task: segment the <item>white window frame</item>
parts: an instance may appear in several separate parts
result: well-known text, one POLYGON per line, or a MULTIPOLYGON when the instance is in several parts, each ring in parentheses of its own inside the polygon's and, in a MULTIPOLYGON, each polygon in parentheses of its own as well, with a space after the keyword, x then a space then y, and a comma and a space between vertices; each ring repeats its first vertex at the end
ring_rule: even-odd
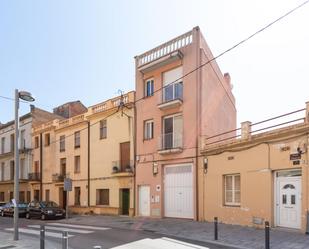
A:
POLYGON ((144 88, 144 96, 147 97, 153 96, 154 94, 154 78, 150 78, 146 80, 145 79, 144 88), (153 91, 149 93, 151 94, 149 95, 147 95, 147 91, 148 83, 149 81, 151 86, 152 85, 153 86, 149 88, 153 90, 153 91))
POLYGON ((240 206, 241 204, 241 178, 240 174, 230 174, 228 175, 224 175, 224 196, 225 196, 224 200, 224 204, 227 206, 240 206), (232 190, 229 191, 232 191, 232 201, 230 202, 227 201, 227 177, 232 177, 232 190), (240 202, 236 202, 235 199, 235 191, 236 193, 235 184, 235 177, 239 177, 240 185, 239 194, 240 192, 240 202))
MULTIPOLYGON (((173 133, 172 131, 173 136, 172 141, 173 139, 173 148, 175 148, 175 143, 176 145, 175 139, 175 135, 179 135, 175 132, 175 118, 177 117, 181 117, 182 119, 182 129, 181 134, 179 134, 181 137, 181 148, 183 145, 183 122, 184 122, 183 118, 183 114, 181 113, 175 113, 177 114, 173 114, 166 116, 164 116, 162 120, 163 124, 162 125, 163 130, 162 131, 162 136, 166 136, 165 131, 165 119, 172 118, 173 118, 173 133)), ((163 140, 165 139, 164 137, 163 140)))
POLYGON ((148 140, 153 139, 154 135, 154 121, 152 120, 148 120, 144 121, 144 140, 148 140))

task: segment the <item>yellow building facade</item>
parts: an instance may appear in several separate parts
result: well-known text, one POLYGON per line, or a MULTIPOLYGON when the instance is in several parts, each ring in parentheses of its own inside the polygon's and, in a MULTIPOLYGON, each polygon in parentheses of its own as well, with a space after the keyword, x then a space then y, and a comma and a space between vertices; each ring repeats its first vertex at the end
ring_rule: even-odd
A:
POLYGON ((219 222, 249 226, 263 227, 265 221, 269 221, 272 227, 280 227, 299 230, 303 232, 308 231, 309 209, 309 156, 308 152, 309 146, 309 102, 305 108, 295 112, 300 113, 300 118, 294 119, 286 115, 281 115, 289 121, 270 125, 270 129, 255 127, 263 124, 268 120, 252 124, 248 122, 242 122, 241 133, 238 138, 213 142, 205 137, 200 159, 202 165, 199 169, 199 216, 201 221, 212 221, 218 216, 219 222), (285 127, 279 128, 281 125, 285 123, 285 127))
POLYGON ((134 205, 134 120, 134 110, 133 105, 135 97, 135 92, 130 92, 121 96, 103 102, 88 108, 86 112, 63 120, 54 120, 33 128, 33 143, 39 142, 39 146, 33 150, 33 162, 32 166, 34 172, 42 170, 42 181, 32 182, 32 191, 41 191, 41 200, 50 200, 54 201, 64 208, 68 205, 71 212, 81 213, 114 214, 133 215, 134 205), (67 195, 64 189, 64 178, 72 179, 72 190, 67 195))

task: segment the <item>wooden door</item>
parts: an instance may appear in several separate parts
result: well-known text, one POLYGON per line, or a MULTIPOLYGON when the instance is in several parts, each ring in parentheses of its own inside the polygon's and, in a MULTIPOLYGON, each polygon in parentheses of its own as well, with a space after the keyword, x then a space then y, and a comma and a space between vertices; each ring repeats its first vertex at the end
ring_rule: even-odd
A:
POLYGON ((123 142, 125 143, 120 143, 120 163, 121 171, 125 171, 126 167, 126 166, 130 166, 130 142, 123 142))

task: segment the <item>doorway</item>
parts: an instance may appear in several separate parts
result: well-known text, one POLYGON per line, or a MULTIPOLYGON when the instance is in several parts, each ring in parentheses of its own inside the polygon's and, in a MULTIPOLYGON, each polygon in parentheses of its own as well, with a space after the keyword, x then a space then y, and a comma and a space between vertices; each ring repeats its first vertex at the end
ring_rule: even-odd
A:
POLYGON ((59 206, 64 209, 66 209, 67 198, 66 191, 65 192, 63 187, 60 187, 59 190, 59 206))
POLYGON ((139 216, 150 216, 150 186, 146 185, 142 185, 140 186, 139 186, 138 190, 139 196, 138 194, 139 200, 139 216))
POLYGON ((275 202, 276 208, 276 225, 283 227, 301 229, 301 170, 293 171, 287 171, 277 172, 276 179, 276 198, 275 202))
POLYGON ((120 200, 120 214, 123 215, 129 215, 130 201, 130 189, 120 189, 120 196, 119 194, 120 200))

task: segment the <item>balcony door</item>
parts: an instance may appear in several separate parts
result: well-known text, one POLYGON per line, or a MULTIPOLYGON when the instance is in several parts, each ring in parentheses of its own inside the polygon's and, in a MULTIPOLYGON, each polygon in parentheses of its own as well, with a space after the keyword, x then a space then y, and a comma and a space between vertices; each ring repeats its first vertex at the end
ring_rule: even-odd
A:
POLYGON ((182 147, 182 142, 183 124, 182 115, 176 115, 178 116, 173 116, 165 117, 163 120, 163 132, 162 143, 163 149, 170 149, 180 147, 182 147))
POLYGON ((182 87, 183 89, 182 79, 183 71, 182 67, 178 67, 176 68, 171 70, 164 73, 163 76, 163 87, 164 85, 163 92, 163 102, 166 102, 171 101, 177 99, 182 99, 183 91, 182 87))
POLYGON ((120 163, 121 171, 125 171, 126 166, 130 166, 130 142, 123 142, 125 143, 120 143, 120 163))
POLYGON ((60 158, 60 175, 64 177, 66 176, 66 158, 62 158, 61 160, 60 158))

